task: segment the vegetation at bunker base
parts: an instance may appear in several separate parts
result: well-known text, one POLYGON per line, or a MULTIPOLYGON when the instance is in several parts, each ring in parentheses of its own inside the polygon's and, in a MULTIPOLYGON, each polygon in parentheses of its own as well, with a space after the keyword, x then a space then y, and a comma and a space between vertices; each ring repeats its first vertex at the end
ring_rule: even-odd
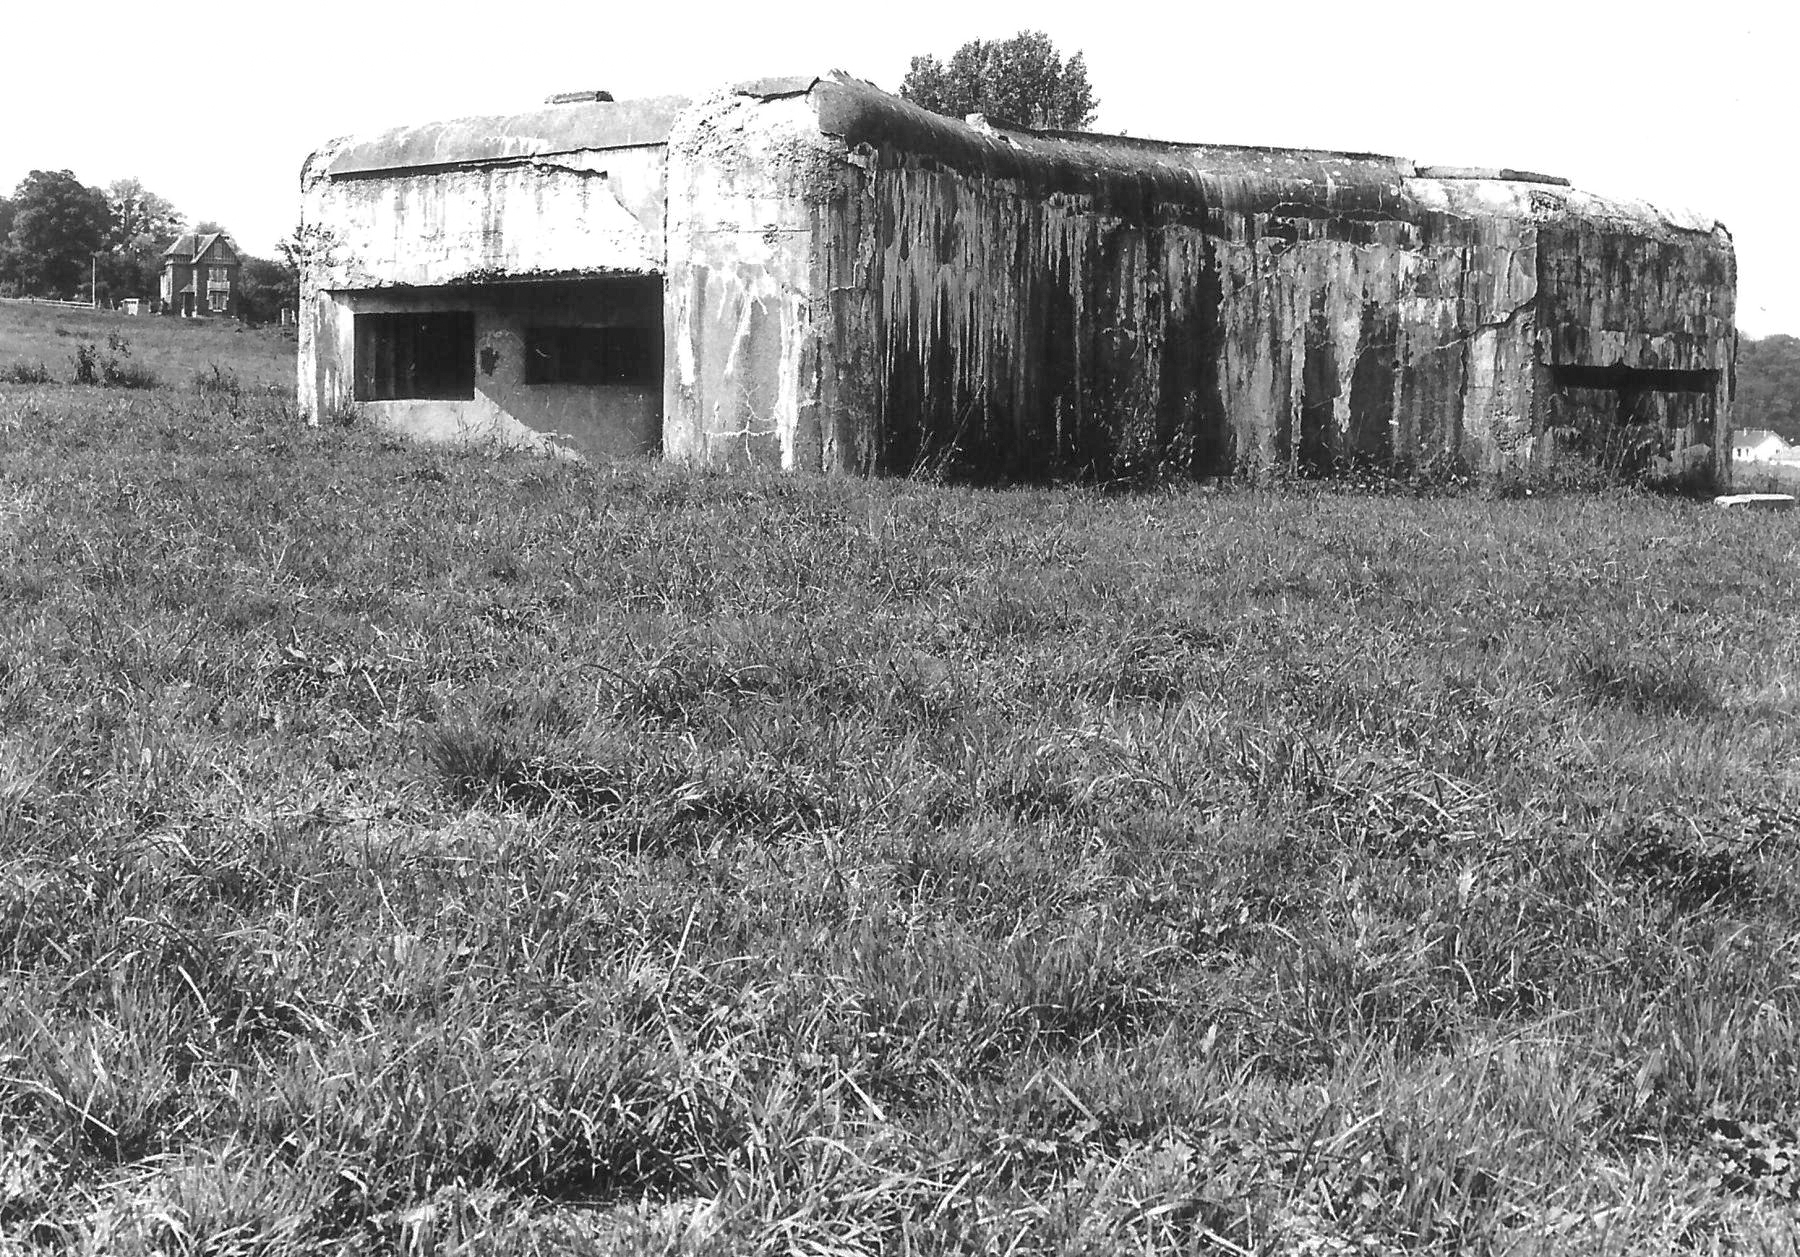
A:
POLYGON ((402 445, 360 427, 304 429, 283 398, 211 388, 156 362, 157 389, 0 384, 0 1243, 106 1252, 527 1251, 910 1252, 1789 1251, 1797 1148, 1795 541, 1793 522, 1626 494, 1501 501, 1299 492, 978 492, 913 483, 720 476, 402 445))

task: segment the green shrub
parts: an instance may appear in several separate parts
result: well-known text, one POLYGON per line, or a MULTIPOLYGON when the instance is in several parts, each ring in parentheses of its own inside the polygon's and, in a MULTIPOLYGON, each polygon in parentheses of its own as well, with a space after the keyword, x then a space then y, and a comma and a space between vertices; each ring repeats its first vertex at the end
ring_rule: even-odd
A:
POLYGON ((52 378, 46 367, 41 363, 16 363, 0 369, 0 382, 16 384, 43 384, 50 383, 52 378))

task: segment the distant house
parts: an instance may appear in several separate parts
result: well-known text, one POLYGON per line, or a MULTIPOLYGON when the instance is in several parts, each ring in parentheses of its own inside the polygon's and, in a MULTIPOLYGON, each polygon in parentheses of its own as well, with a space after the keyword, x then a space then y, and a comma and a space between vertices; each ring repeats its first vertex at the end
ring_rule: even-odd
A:
POLYGON ((186 317, 237 314, 240 259, 227 233, 188 233, 183 234, 164 251, 160 290, 162 309, 186 317))
POLYGON ((1747 428, 1733 433, 1732 452, 1734 460, 1765 461, 1786 461, 1792 459, 1797 451, 1777 433, 1769 429, 1747 428))

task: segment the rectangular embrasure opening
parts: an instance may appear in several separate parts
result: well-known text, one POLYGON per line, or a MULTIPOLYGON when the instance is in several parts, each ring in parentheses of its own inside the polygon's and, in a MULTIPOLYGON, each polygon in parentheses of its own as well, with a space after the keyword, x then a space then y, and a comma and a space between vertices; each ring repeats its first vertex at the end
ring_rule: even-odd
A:
POLYGON ((355 315, 355 396, 358 401, 409 400, 470 400, 475 392, 474 314, 467 311, 360 314, 355 315))
POLYGON ((527 384, 631 385, 647 387, 660 381, 661 338, 659 329, 636 326, 567 326, 528 328, 526 333, 525 378, 527 384))
POLYGON ((1661 370, 1637 368, 1618 365, 1604 367, 1581 364, 1557 364, 1550 367, 1553 385, 1559 389, 1607 389, 1625 393, 1646 391, 1653 392, 1687 392, 1710 393, 1716 388, 1719 376, 1718 370, 1661 370))

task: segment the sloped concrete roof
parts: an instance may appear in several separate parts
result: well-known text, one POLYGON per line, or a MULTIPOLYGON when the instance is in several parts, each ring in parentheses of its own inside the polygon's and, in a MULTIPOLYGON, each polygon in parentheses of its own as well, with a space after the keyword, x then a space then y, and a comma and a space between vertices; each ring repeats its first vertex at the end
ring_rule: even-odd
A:
POLYGON ((967 121, 938 115, 840 71, 826 75, 749 80, 733 87, 735 95, 764 99, 808 94, 814 102, 821 130, 855 145, 910 151, 951 167, 1015 181, 1037 193, 1086 192, 1124 207, 1150 200, 1173 206, 1306 217, 1414 218, 1422 214, 1535 218, 1560 217, 1605 221, 1641 233, 1722 231, 1714 218, 1691 210, 1599 196, 1577 190, 1561 177, 1523 170, 1419 164, 1400 156, 1315 149, 1177 142, 1085 132, 1033 129, 997 119, 967 121))
POLYGON ((344 143, 331 157, 322 173, 334 177, 397 170, 486 164, 573 152, 658 145, 665 142, 676 116, 690 103, 686 97, 669 96, 629 101, 586 101, 558 105, 514 115, 470 117, 392 129, 371 137, 344 143))
MULTIPOLYGON (((756 99, 810 96, 822 131, 855 146, 910 152, 952 168, 1016 181, 1035 194, 1083 191, 1126 212, 1149 203, 1197 210, 1381 219, 1443 214, 1461 217, 1569 218, 1603 221, 1636 233, 1718 232, 1724 229, 1710 216, 1680 208, 1596 196, 1570 187, 1565 179, 1523 170, 1419 165, 1404 157, 1316 149, 1177 142, 1085 132, 1031 129, 994 118, 971 122, 935 114, 841 71, 740 81, 728 94, 756 99)), ((582 152, 663 145, 692 100, 667 96, 625 101, 579 101, 512 115, 477 116, 398 128, 325 146, 309 160, 304 177, 347 177, 514 162, 582 152)))

